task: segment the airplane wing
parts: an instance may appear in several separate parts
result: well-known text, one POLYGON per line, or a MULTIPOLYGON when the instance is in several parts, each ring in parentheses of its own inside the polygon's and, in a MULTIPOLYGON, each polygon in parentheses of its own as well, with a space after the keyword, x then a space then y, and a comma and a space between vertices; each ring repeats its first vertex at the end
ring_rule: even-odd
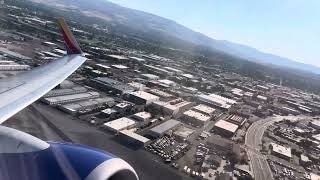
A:
POLYGON ((18 75, 3 79, 0 79, 0 123, 2 123, 9 118, 21 110, 40 98, 44 95, 49 91, 58 85, 70 75, 87 60, 82 54, 80 47, 67 26, 63 19, 64 18, 59 18, 58 21, 60 29, 64 39, 65 45, 67 49, 67 55, 60 59, 54 61, 48 64, 35 68, 30 71, 25 72, 18 74, 18 75))

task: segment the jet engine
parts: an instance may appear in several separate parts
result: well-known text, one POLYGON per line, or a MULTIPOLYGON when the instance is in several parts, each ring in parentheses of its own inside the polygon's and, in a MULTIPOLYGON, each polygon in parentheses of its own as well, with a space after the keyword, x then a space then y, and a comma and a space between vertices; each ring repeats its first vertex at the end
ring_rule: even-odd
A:
POLYGON ((128 163, 123 160, 103 151, 86 146, 68 143, 50 142, 46 142, 28 134, 11 128, 0 126, 0 179, 9 180, 93 180, 138 180, 138 176, 132 167, 128 163))

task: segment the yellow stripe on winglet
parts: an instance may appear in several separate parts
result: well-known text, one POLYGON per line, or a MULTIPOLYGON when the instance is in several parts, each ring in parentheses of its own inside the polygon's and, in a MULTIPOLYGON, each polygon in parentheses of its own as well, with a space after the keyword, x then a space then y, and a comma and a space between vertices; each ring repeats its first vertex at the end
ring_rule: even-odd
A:
POLYGON ((58 20, 58 21, 60 25, 60 26, 67 36, 69 40, 73 43, 74 43, 74 39, 71 37, 73 37, 72 34, 67 25, 65 22, 63 17, 59 17, 58 20))

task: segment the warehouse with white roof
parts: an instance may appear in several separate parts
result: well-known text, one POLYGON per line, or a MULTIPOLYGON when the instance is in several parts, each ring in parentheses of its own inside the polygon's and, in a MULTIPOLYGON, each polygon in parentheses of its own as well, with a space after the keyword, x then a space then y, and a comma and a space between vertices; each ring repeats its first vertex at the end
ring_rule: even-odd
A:
POLYGON ((271 151, 272 149, 272 154, 273 154, 281 158, 288 160, 290 160, 292 156, 291 152, 291 148, 289 147, 285 147, 275 143, 270 143, 270 144, 272 148, 271 151))
POLYGON ((205 105, 204 104, 200 104, 192 108, 192 110, 202 113, 206 115, 211 116, 215 113, 216 109, 205 105))
POLYGON ((171 119, 172 120, 169 120, 149 130, 148 134, 155 138, 157 138, 162 137, 165 133, 181 124, 179 121, 171 119))
POLYGON ((203 127, 207 125, 211 118, 211 117, 196 111, 191 110, 187 110, 189 111, 184 112, 182 116, 183 121, 188 124, 190 124, 190 123, 195 126, 198 126, 203 127))
POLYGON ((124 117, 118 119, 105 123, 104 123, 103 127, 107 130, 114 132, 118 132, 126 129, 130 129, 134 127, 136 123, 134 120, 124 117))
POLYGON ((220 120, 216 122, 214 128, 213 126, 213 131, 217 134, 219 134, 225 137, 229 137, 228 138, 232 137, 239 127, 238 125, 228 122, 224 120, 220 120))
POLYGON ((136 104, 140 104, 141 106, 141 104, 148 105, 155 101, 158 101, 159 99, 159 97, 149 93, 142 91, 138 91, 134 92, 128 93, 128 99, 131 103, 132 102, 136 104))
POLYGON ((224 97, 219 95, 213 94, 208 95, 202 94, 200 95, 198 95, 198 97, 199 101, 208 105, 216 107, 227 110, 231 108, 232 106, 233 105, 237 103, 235 100, 224 97))
POLYGON ((130 130, 122 130, 121 132, 120 130, 119 136, 122 141, 125 141, 126 144, 132 147, 140 147, 148 145, 150 143, 150 139, 149 139, 134 132, 130 130))
POLYGON ((42 99, 42 103, 43 102, 50 105, 61 104, 65 103, 69 103, 83 100, 95 98, 99 97, 101 95, 97 92, 91 91, 90 92, 75 94, 66 95, 62 96, 49 97, 42 99))

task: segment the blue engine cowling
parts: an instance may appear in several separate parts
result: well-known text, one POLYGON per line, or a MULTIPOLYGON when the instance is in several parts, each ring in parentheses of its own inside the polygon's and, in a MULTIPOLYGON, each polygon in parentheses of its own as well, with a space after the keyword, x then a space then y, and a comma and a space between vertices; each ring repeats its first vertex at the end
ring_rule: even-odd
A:
POLYGON ((22 180, 26 179, 31 180, 138 180, 138 176, 132 167, 124 161, 108 153, 87 146, 64 143, 50 142, 45 142, 26 133, 9 128, 0 126, 0 179, 7 180, 22 180))

